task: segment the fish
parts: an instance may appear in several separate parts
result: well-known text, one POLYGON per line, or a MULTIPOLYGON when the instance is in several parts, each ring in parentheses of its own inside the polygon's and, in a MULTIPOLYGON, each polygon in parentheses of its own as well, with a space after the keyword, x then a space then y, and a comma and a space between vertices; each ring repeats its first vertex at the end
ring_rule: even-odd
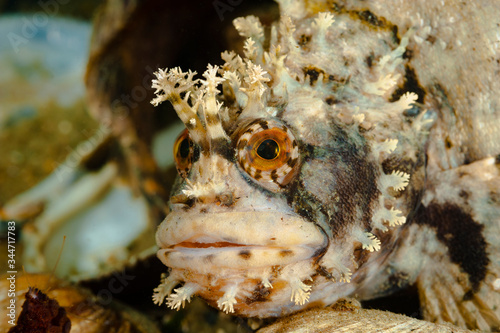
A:
POLYGON ((153 106, 169 101, 186 127, 175 143, 173 152, 178 173, 169 201, 169 213, 156 230, 157 256, 168 269, 153 295, 153 301, 179 310, 196 295, 223 312, 239 316, 264 318, 284 316, 308 308, 329 306, 344 297, 368 300, 386 296, 410 286, 416 286, 424 319, 435 323, 449 322, 464 328, 492 331, 500 330, 500 102, 497 94, 500 53, 492 35, 499 34, 499 6, 492 5, 487 9, 450 2, 398 1, 395 6, 382 7, 383 0, 369 4, 353 1, 280 1, 280 20, 265 28, 256 16, 239 17, 232 23, 245 40, 242 56, 233 51, 222 52, 223 65, 209 65, 199 79, 196 72, 175 67, 155 71, 153 106), (468 27, 454 30, 453 22, 468 27), (493 20, 480 19, 479 12, 493 20), (457 53, 465 54, 460 62, 457 53))

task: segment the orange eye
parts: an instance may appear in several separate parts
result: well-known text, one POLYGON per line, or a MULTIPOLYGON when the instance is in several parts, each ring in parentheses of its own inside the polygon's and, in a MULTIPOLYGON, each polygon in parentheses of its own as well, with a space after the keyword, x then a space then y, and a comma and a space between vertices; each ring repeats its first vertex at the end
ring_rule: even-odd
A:
POLYGON ((193 151, 194 149, 192 140, 190 139, 188 130, 186 128, 179 136, 176 140, 174 147, 174 157, 176 165, 177 170, 179 174, 182 178, 186 178, 188 175, 191 168, 193 156, 193 151))
POLYGON ((258 183, 267 189, 274 191, 279 190, 287 185, 293 178, 296 174, 299 167, 299 152, 297 143, 291 131, 283 124, 275 120, 258 120, 251 123, 241 131, 237 144, 237 159, 241 168, 258 183))

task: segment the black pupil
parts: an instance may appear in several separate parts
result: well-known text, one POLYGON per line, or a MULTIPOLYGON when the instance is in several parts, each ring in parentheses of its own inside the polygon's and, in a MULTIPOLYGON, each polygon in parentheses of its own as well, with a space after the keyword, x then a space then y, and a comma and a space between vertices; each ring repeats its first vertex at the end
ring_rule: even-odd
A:
POLYGON ((279 147, 276 141, 275 141, 271 139, 267 139, 260 144, 257 149, 257 154, 262 158, 267 160, 271 160, 277 157, 279 153, 279 147))
POLYGON ((189 139, 185 138, 186 139, 183 139, 179 146, 179 153, 180 157, 184 159, 188 157, 190 153, 190 144, 189 139))

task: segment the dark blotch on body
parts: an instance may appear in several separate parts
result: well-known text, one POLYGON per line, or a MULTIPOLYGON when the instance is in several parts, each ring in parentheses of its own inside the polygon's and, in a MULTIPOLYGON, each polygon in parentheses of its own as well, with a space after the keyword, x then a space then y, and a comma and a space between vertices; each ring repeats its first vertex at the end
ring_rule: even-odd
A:
POLYGON ((318 79, 320 74, 323 74, 323 78, 324 76, 324 71, 318 68, 310 66, 303 68, 304 75, 309 76, 310 78, 310 84, 313 85, 315 84, 318 79))
POLYGON ((445 145, 447 149, 451 149, 454 146, 449 137, 447 136, 445 139, 445 145))
POLYGON ((211 145, 213 152, 214 152, 230 162, 234 162, 235 160, 235 155, 234 150, 231 144, 227 139, 223 138, 218 138, 214 140, 213 139, 211 145))
POLYGON ((369 10, 365 10, 363 11, 357 12, 358 17, 363 21, 364 21, 376 27, 386 27, 387 24, 385 19, 383 18, 379 18, 369 10))
POLYGON ((182 102, 182 98, 177 94, 176 94, 173 93, 168 95, 168 99, 173 105, 177 105, 181 103, 182 102))
POLYGON ((333 96, 329 96, 331 97, 327 97, 325 100, 325 101, 328 105, 332 105, 338 103, 338 100, 333 96))
POLYGON ((416 224, 424 224, 436 229, 438 239, 448 247, 451 261, 459 265, 463 271, 468 274, 473 293, 478 291, 481 282, 485 279, 488 265, 490 261, 487 255, 487 245, 482 233, 484 226, 474 221, 470 215, 465 212, 457 205, 449 202, 442 204, 432 202, 426 207, 420 206, 417 216, 416 224))
POLYGON ((288 205, 293 206, 295 211, 301 216, 312 222, 316 220, 316 215, 320 206, 320 204, 311 194, 304 190, 302 184, 299 185, 296 181, 290 189, 290 194, 295 194, 288 197, 287 200, 288 205))
POLYGON ((370 54, 370 55, 365 58, 365 62, 368 68, 372 68, 373 66, 374 55, 372 51, 370 54))
POLYGON ((262 302, 269 301, 270 289, 265 287, 261 282, 253 291, 251 296, 246 299, 245 302, 247 304, 251 304, 257 302, 262 302))
POLYGON ((238 255, 242 258, 246 260, 250 259, 251 255, 251 252, 248 250, 243 250, 239 252, 238 255))
POLYGON ((398 36, 398 30, 397 26, 383 17, 380 17, 376 15, 368 9, 362 10, 350 10, 346 8, 343 4, 333 1, 329 1, 328 4, 330 10, 338 15, 343 14, 348 14, 351 18, 359 20, 370 28, 377 30, 383 29, 388 30, 393 32, 393 37, 396 43, 399 44, 400 40, 398 36))
POLYGON ((466 200, 469 198, 469 192, 465 191, 466 190, 461 190, 459 193, 459 197, 460 197, 466 200))
POLYGON ((301 47, 303 47, 307 45, 310 41, 311 40, 311 36, 309 35, 301 35, 299 38, 299 42, 298 42, 301 47))
POLYGON ((271 179, 275 182, 277 181, 278 177, 276 169, 272 170, 270 175, 271 179))
POLYGON ((264 131, 265 130, 269 129, 268 121, 263 119, 261 120, 259 120, 258 123, 264 131))
POLYGON ((185 206, 182 207, 184 211, 187 211, 193 207, 195 203, 196 202, 194 198, 186 197, 181 201, 180 201, 176 203, 181 203, 185 206))
POLYGON ((298 158, 294 158, 294 159, 291 158, 286 161, 286 162, 289 167, 292 168, 297 164, 298 160, 298 158))
POLYGON ((336 136, 325 146, 304 146, 302 152, 304 156, 302 165, 313 165, 307 161, 317 160, 321 162, 317 164, 317 170, 309 169, 306 173, 302 172, 298 175, 301 179, 297 187, 290 191, 291 196, 289 200, 296 212, 302 216, 312 221, 317 220, 320 214, 324 215, 329 222, 333 235, 339 235, 342 230, 361 219, 363 224, 366 228, 370 227, 373 203, 377 201, 380 193, 376 185, 376 178, 375 169, 367 159, 368 149, 367 145, 358 146, 353 142, 362 138, 351 138, 347 132, 338 125, 332 124, 331 131, 336 136), (326 198, 322 195, 317 193, 325 190, 316 188, 313 182, 308 182, 309 177, 313 177, 322 172, 332 174, 334 179, 331 185, 324 183, 320 186, 329 187, 332 192, 341 193, 340 196, 326 198), (358 211, 364 212, 360 218, 358 211))
POLYGON ((399 100, 401 96, 408 92, 415 92, 418 96, 417 103, 424 103, 424 100, 426 93, 425 89, 420 85, 419 81, 414 69, 407 65, 406 64, 406 68, 405 75, 403 85, 395 90, 390 99, 391 103, 392 102, 399 100))

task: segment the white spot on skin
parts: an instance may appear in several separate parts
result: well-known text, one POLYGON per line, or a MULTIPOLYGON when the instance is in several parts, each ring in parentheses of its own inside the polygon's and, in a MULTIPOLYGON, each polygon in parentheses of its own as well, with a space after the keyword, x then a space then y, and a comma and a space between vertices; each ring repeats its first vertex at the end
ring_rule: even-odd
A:
POLYGON ((493 283, 493 288, 497 291, 499 291, 500 289, 500 278, 497 278, 493 283))

